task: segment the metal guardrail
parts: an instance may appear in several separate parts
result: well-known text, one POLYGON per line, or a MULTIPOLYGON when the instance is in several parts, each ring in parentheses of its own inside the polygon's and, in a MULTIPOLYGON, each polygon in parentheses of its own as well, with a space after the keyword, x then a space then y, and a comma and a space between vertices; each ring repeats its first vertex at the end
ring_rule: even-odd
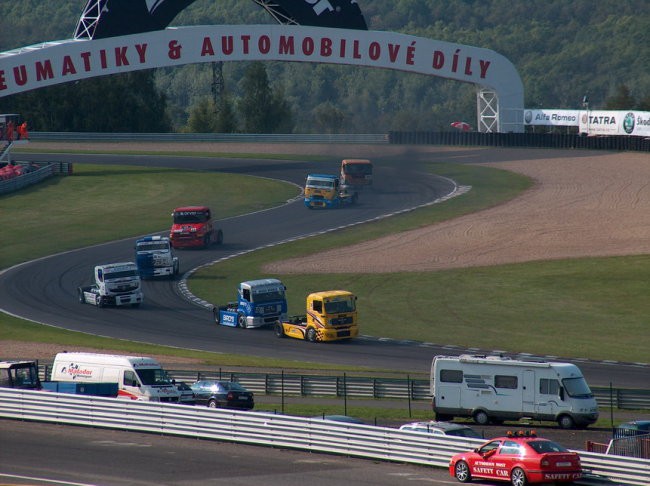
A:
POLYGON ((72 163, 66 162, 48 162, 40 168, 34 171, 6 180, 0 181, 0 194, 4 194, 16 191, 28 186, 36 184, 46 179, 55 175, 66 175, 72 173, 72 163))
POLYGON ((180 142, 221 142, 244 143, 315 143, 388 144, 388 134, 241 134, 235 133, 231 134, 211 133, 101 133, 79 132, 38 132, 30 131, 30 141, 55 141, 78 142, 101 141, 180 142))
MULTIPOLYGON (((304 396, 342 397, 346 396, 352 398, 432 400, 429 380, 367 377, 311 375, 278 373, 248 373, 228 371, 199 371, 169 370, 170 375, 179 381, 193 382, 199 379, 226 379, 239 382, 253 392, 266 395, 277 395, 283 392, 288 395, 304 396)), ((603 407, 623 409, 646 410, 650 409, 650 390, 612 389, 602 387, 591 387, 599 406, 603 407)))
MULTIPOLYGON (((282 373, 253 373, 222 370, 212 371, 190 370, 166 370, 174 379, 190 383, 200 379, 237 381, 254 393, 262 395, 280 395, 314 397, 344 397, 364 399, 400 399, 418 401, 432 401, 429 380, 405 378, 366 377, 342 375, 313 375, 282 373)), ((650 410, 650 390, 615 389, 591 387, 600 407, 624 409, 650 410)), ((49 381, 51 363, 40 363, 39 374, 42 381, 49 381)))
MULTIPOLYGON (((49 392, 7 389, 0 389, 0 418, 29 420, 163 434, 234 442, 253 445, 296 449, 313 452, 324 452, 362 458, 401 462, 445 468, 453 454, 476 447, 483 440, 451 437, 438 438, 390 428, 325 421, 321 419, 297 417, 255 412, 248 412, 152 402, 125 401, 112 398, 80 396, 49 392)), ((650 482, 650 460, 635 459, 579 451, 584 469, 591 475, 629 485, 647 486, 650 482)))

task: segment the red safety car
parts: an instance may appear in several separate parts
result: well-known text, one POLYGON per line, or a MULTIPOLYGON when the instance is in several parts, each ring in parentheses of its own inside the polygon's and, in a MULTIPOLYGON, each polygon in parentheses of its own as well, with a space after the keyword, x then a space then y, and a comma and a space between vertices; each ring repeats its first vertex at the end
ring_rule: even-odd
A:
POLYGON ((569 483, 581 478, 582 473, 579 455, 552 441, 537 437, 534 432, 520 432, 495 438, 472 451, 453 455, 449 465, 449 474, 461 482, 468 482, 475 478, 508 481, 514 486, 524 486, 530 483, 569 483))

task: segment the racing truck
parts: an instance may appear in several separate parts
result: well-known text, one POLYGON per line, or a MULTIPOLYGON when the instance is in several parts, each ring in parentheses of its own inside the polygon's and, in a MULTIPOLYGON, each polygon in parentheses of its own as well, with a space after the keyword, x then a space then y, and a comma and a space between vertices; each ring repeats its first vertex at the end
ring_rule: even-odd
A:
POLYGON ((357 192, 341 186, 339 177, 335 175, 323 174, 311 174, 307 176, 304 192, 304 203, 306 207, 310 209, 319 208, 338 208, 342 206, 356 203, 358 199, 357 192))
POLYGON ((137 240, 135 246, 136 262, 141 279, 161 277, 167 276, 172 278, 179 274, 179 261, 178 257, 174 256, 169 237, 157 236, 146 236, 137 240))
POLYGON ((367 159, 345 159, 341 161, 340 178, 342 187, 350 188, 354 190, 361 190, 368 187, 372 187, 373 181, 373 165, 371 161, 367 159))
POLYGON ((287 310, 286 287, 279 279, 268 278, 241 282, 238 287, 238 300, 213 308, 214 319, 217 324, 231 327, 248 328, 254 328, 274 325, 286 317, 287 310))
POLYGON ((219 244, 223 243, 223 233, 221 229, 216 228, 212 218, 211 210, 206 206, 188 206, 176 208, 172 213, 173 223, 169 236, 172 248, 205 248, 209 246, 213 243, 219 244))
POLYGON ((343 290, 333 290, 312 293, 307 296, 306 303, 306 315, 291 316, 287 319, 280 321, 274 326, 274 332, 279 339, 286 336, 313 342, 320 342, 350 339, 358 336, 359 332, 357 317, 356 302, 357 298, 353 293, 343 290))
POLYGON ((117 306, 130 305, 135 307, 141 304, 144 296, 141 290, 141 280, 139 274, 137 265, 132 262, 124 262, 108 264, 98 265, 94 267, 93 277, 94 281, 92 285, 78 288, 78 298, 80 303, 86 303, 102 307, 110 305, 117 306))

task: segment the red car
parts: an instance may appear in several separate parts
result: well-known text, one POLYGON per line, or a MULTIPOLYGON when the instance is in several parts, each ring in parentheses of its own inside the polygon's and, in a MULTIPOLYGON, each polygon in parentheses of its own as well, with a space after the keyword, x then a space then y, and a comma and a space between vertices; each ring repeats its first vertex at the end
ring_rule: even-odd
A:
POLYGON ((454 455, 450 461, 449 468, 450 475, 461 482, 468 482, 475 478, 508 481, 514 486, 523 486, 530 483, 569 483, 581 478, 582 473, 579 455, 552 441, 537 437, 535 433, 521 433, 495 438, 472 451, 454 455))

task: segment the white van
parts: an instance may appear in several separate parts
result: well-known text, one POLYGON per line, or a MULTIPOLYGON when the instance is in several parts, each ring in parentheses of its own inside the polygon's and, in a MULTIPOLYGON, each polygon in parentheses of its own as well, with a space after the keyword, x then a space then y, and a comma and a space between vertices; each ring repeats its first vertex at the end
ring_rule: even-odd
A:
POLYGON ((69 382, 109 382, 118 384, 118 399, 179 403, 180 392, 158 362, 148 357, 141 357, 87 353, 65 352, 56 354, 52 369, 51 380, 69 382))
POLYGON ((505 420, 517 420, 524 418, 539 420, 555 421, 563 428, 586 427, 598 419, 598 407, 595 399, 579 368, 571 363, 517 360, 500 356, 461 355, 457 356, 436 356, 433 360, 431 370, 431 392, 433 396, 433 409, 437 420, 449 420, 455 417, 472 417, 477 424, 501 423, 505 420))

